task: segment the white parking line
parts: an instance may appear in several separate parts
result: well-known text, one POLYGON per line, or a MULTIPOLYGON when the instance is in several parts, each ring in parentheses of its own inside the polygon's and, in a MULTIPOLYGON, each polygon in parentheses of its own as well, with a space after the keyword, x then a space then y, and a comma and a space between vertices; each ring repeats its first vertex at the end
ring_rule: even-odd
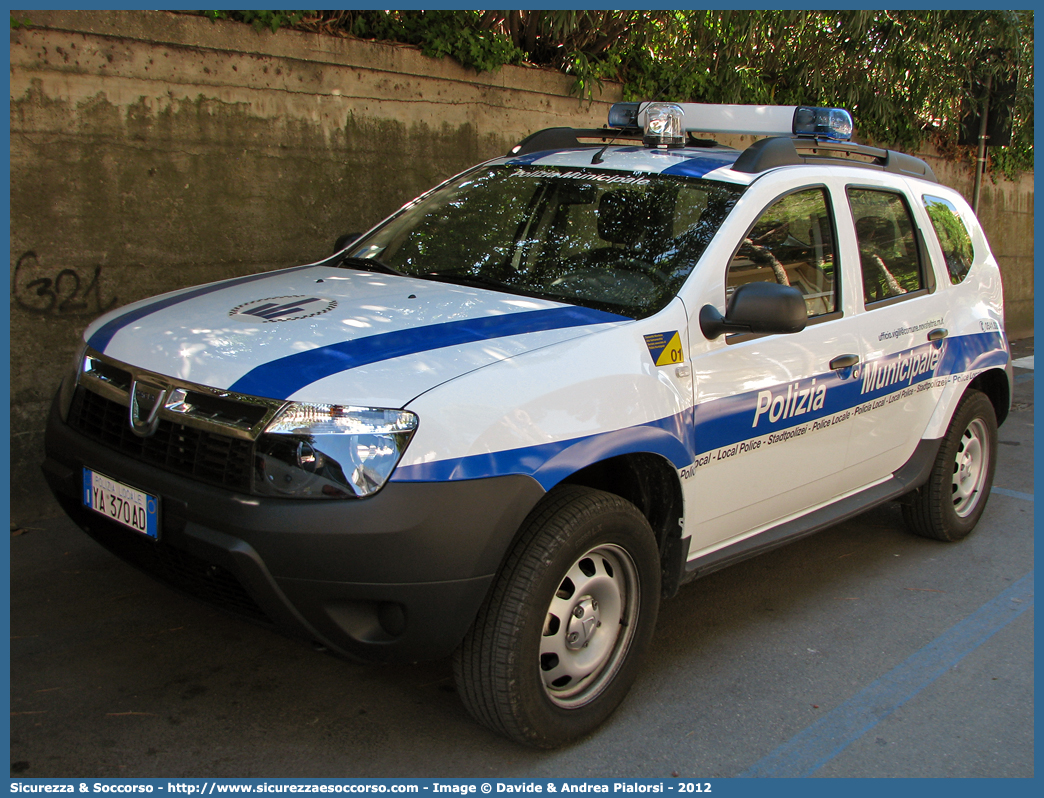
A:
POLYGON ((1034 356, 1030 355, 1025 357, 1017 358, 1011 362, 1014 367, 1032 370, 1034 369, 1034 362, 1033 364, 1034 356))

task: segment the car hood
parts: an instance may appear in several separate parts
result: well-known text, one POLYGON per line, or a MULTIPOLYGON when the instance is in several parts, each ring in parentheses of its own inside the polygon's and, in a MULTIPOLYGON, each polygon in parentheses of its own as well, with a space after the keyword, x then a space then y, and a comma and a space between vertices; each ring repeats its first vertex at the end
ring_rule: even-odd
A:
POLYGON ((84 335, 92 348, 118 361, 189 382, 248 395, 303 401, 390 407, 402 407, 418 395, 463 374, 529 350, 556 344, 629 320, 610 313, 528 297, 425 280, 331 267, 320 264, 248 276, 180 291, 129 305, 96 320, 84 335))

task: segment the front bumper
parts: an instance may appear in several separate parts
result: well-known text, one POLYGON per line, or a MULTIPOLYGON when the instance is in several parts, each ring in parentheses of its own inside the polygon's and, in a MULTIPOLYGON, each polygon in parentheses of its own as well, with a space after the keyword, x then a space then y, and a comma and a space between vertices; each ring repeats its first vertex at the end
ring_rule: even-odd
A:
POLYGON ((46 436, 44 475, 63 509, 81 528, 114 553, 171 586, 248 619, 315 642, 341 654, 368 660, 404 662, 450 655, 466 633, 522 521, 544 493, 538 482, 524 475, 439 483, 388 483, 377 495, 361 500, 283 500, 250 496, 200 483, 140 462, 88 439, 61 422, 56 403, 51 407, 46 436), (82 470, 85 466, 160 498, 160 536, 156 543, 82 506, 82 470))

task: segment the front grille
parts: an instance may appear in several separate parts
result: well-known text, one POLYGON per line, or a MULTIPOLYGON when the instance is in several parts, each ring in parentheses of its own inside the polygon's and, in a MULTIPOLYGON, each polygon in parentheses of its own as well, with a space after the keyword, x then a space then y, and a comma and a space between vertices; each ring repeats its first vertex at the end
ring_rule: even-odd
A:
POLYGON ((175 423, 161 418, 154 434, 144 438, 135 435, 130 428, 128 407, 80 386, 76 390, 69 416, 69 425, 82 434, 101 444, 121 452, 134 459, 168 471, 214 485, 242 492, 250 492, 254 445, 248 441, 175 423))
POLYGON ((169 546, 161 541, 155 542, 117 525, 105 518, 91 516, 86 521, 90 535, 122 559, 170 586, 216 607, 264 624, 272 625, 271 619, 249 594, 233 573, 185 551, 169 546))
POLYGON ((196 391, 187 391, 184 401, 192 408, 192 414, 194 418, 206 419, 241 429, 250 429, 262 421, 268 412, 268 408, 261 404, 247 404, 233 400, 220 398, 196 391))

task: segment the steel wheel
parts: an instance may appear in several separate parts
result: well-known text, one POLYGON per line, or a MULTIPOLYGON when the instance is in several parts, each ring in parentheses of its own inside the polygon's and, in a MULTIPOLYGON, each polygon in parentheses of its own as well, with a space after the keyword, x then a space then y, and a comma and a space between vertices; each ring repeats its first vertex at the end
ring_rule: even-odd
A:
POLYGON ((616 674, 633 638, 640 599, 637 572, 631 557, 618 545, 601 545, 585 553, 569 568, 548 608, 539 649, 539 665, 546 695, 558 706, 568 708, 580 707, 599 695, 616 674))
POLYGON ((651 643, 660 599, 660 562, 656 538, 646 518, 635 505, 612 493, 566 484, 551 491, 531 513, 473 625, 454 657, 454 674, 459 695, 476 720, 508 738, 539 748, 554 748, 588 734, 608 718, 625 697, 636 676, 643 653, 651 643))
POLYGON ((997 422, 992 403, 982 392, 969 388, 955 411, 926 483, 903 499, 903 516, 912 532, 921 536, 952 542, 962 539, 972 531, 984 510, 992 485, 997 446, 997 422))
POLYGON ((959 443, 953 470, 952 488, 954 509, 959 517, 964 518, 974 511, 984 485, 989 468, 989 455, 987 431, 984 422, 977 417, 968 426, 964 432, 959 443))

